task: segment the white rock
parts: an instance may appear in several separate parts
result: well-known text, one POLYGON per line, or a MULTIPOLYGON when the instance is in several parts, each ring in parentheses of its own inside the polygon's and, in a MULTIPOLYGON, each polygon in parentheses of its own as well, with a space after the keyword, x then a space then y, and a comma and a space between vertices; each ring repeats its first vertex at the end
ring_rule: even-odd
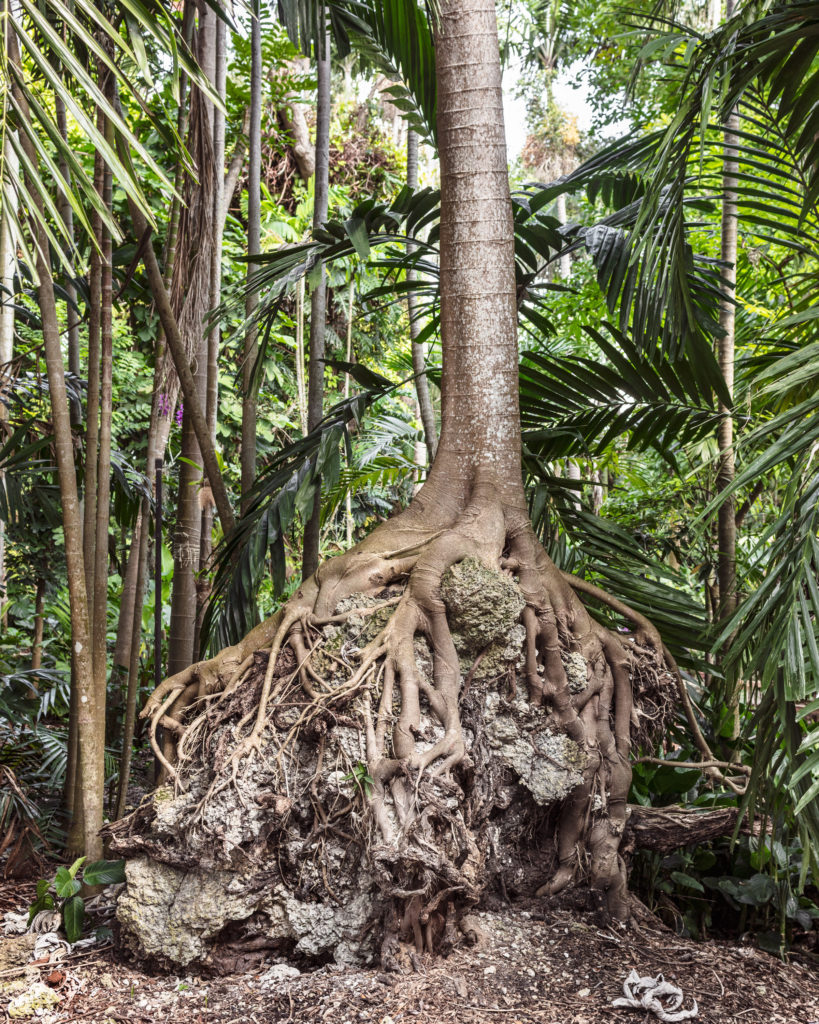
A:
POLYGON ((3 933, 6 935, 20 935, 25 933, 28 929, 28 912, 16 913, 10 910, 4 914, 3 921, 3 933))
POLYGON ((299 977, 301 973, 299 969, 291 965, 280 963, 272 966, 260 979, 260 987, 265 990, 273 988, 283 982, 299 977))

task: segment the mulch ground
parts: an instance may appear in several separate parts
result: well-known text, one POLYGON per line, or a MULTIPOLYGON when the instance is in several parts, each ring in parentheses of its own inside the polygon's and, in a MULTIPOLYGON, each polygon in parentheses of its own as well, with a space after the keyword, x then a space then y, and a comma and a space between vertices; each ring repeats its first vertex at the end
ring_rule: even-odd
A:
MULTIPOLYGON (((57 963, 12 966, 0 972, 0 983, 34 971, 61 996, 58 1006, 36 1018, 47 1024, 210 1024, 261 1024, 265 1022, 325 1022, 331 1024, 583 1024, 618 1021, 622 1024, 642 1024, 658 1020, 648 1012, 612 1008, 611 1001, 622 995, 622 983, 633 967, 642 975, 663 975, 683 989, 686 1009, 696 999, 700 1024, 819 1024, 819 970, 802 962, 784 963, 753 947, 712 942, 696 943, 659 930, 622 931, 555 915, 547 919, 542 904, 478 913, 487 940, 479 947, 458 949, 446 958, 420 957, 402 974, 329 965, 283 980, 276 977, 273 958, 244 973, 211 978, 193 972, 176 975, 149 973, 121 959, 111 944, 68 956, 57 963)), ((30 898, 29 885, 0 886, 0 919, 6 910, 23 910, 30 898)), ((8 1022, 8 999, 0 992, 0 1005, 8 1022)))

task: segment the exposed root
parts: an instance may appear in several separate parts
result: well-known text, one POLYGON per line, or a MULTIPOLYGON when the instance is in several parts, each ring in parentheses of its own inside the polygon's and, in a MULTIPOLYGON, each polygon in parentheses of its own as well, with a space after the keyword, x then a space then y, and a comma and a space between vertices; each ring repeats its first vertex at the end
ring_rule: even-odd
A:
MULTIPOLYGON (((521 620, 524 632, 522 676, 536 722, 546 736, 566 737, 576 762, 574 779, 557 812, 555 864, 538 894, 552 895, 585 877, 614 918, 627 918, 626 869, 619 849, 626 822, 632 743, 664 727, 673 677, 680 675, 649 621, 597 588, 557 571, 519 511, 502 508, 491 486, 477 482, 471 503, 451 522, 426 531, 402 516, 380 528, 359 548, 326 563, 279 612, 236 646, 163 682, 145 705, 154 750, 181 793, 205 771, 211 775, 189 818, 204 827, 207 808, 233 788, 239 799, 248 764, 259 756, 278 781, 271 801, 284 820, 295 798, 292 788, 304 736, 317 745, 316 764, 308 788, 313 820, 308 839, 322 848, 327 835, 370 858, 382 895, 400 909, 386 921, 385 961, 398 940, 411 940, 419 953, 452 944, 457 918, 480 898, 492 853, 492 814, 503 805, 481 721, 491 683, 474 683, 498 641, 490 625, 484 637, 479 622, 466 672, 461 662, 465 638, 455 633, 442 585, 453 567, 473 564, 494 575, 509 592, 511 623, 521 620), (344 722, 364 736, 366 764, 336 745, 334 773, 356 785, 356 793, 327 805, 317 783, 327 772, 327 731, 344 722), (629 634, 613 634, 591 618, 575 591, 607 603, 635 628, 629 634), (175 764, 161 753, 154 733, 160 725, 178 741, 175 764), (360 638, 330 643, 354 622, 360 638)), ((517 699, 516 670, 503 665, 501 683, 511 707, 517 699)), ((718 764, 704 748, 702 768, 728 784, 718 764)), ((324 889, 337 901, 323 860, 324 889)), ((479 583, 469 600, 484 600, 479 583)))

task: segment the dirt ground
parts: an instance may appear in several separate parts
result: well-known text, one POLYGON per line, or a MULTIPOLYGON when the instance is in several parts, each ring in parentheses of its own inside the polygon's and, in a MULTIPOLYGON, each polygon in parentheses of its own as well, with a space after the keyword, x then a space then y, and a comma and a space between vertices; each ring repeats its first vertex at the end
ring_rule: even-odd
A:
MULTIPOLYGON (((239 969, 219 975, 151 973, 120 958, 111 943, 71 954, 57 961, 29 963, 30 955, 19 955, 20 939, 0 938, 0 1006, 8 1022, 9 982, 30 984, 37 976, 60 997, 54 1008, 28 1018, 50 1024, 167 1024, 261 1024, 267 1022, 320 1022, 327 1024, 535 1024, 592 1024, 617 1021, 634 1024, 658 1020, 647 1011, 612 1008, 612 1000, 623 995, 623 981, 634 967, 642 975, 663 975, 683 989, 687 1009, 696 998, 700 1024, 819 1024, 819 969, 801 962, 784 963, 752 946, 692 942, 665 931, 641 928, 639 932, 599 927, 557 911, 549 914, 541 903, 477 912, 486 939, 475 948, 461 947, 444 960, 407 955, 406 974, 329 966, 301 971, 261 952, 222 959, 221 970, 239 969)), ((27 883, 0 886, 0 913, 24 910, 31 896, 27 883)))

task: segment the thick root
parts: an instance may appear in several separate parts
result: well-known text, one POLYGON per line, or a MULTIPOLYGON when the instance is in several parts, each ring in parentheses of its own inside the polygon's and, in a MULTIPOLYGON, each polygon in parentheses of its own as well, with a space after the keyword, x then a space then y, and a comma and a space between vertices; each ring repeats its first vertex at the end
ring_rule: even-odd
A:
MULTIPOLYGON (((191 812, 190 823, 204 825, 208 806, 238 785, 248 761, 261 757, 283 783, 269 798, 284 822, 293 803, 286 768, 303 736, 318 742, 317 762, 309 792, 313 814, 310 843, 332 836, 366 851, 384 898, 396 905, 383 949, 390 952, 399 939, 412 941, 418 953, 452 943, 458 916, 477 902, 487 883, 502 789, 510 771, 494 768, 482 721, 487 701, 496 700, 484 681, 475 693, 474 675, 497 638, 474 635, 467 670, 462 666, 465 638, 454 631, 442 584, 454 566, 476 564, 510 590, 511 624, 519 619, 524 629, 522 676, 539 736, 566 738, 575 757, 571 786, 560 799, 554 852, 543 850, 545 882, 538 891, 547 897, 584 878, 598 892, 612 917, 627 918, 626 870, 619 850, 626 822, 637 679, 643 703, 656 709, 641 721, 660 729, 672 678, 656 629, 623 607, 620 612, 636 627, 632 634, 613 634, 592 619, 578 597, 576 582, 555 568, 519 511, 502 508, 491 485, 476 483, 471 503, 454 519, 423 529, 407 514, 381 526, 358 548, 324 564, 281 610, 236 646, 163 682, 141 712, 151 720, 152 743, 180 793, 205 771, 211 778, 191 812), (347 760, 345 778, 355 780, 358 794, 327 806, 315 783, 326 771, 328 729, 349 722, 365 736, 366 765, 347 760), (361 623, 362 647, 347 641, 333 649, 326 637, 354 620, 361 623), (155 735, 160 726, 178 742, 175 760, 162 756, 155 735)), ((517 706, 516 667, 502 670, 503 700, 517 706)), ((528 768, 512 760, 521 779, 528 768)))

